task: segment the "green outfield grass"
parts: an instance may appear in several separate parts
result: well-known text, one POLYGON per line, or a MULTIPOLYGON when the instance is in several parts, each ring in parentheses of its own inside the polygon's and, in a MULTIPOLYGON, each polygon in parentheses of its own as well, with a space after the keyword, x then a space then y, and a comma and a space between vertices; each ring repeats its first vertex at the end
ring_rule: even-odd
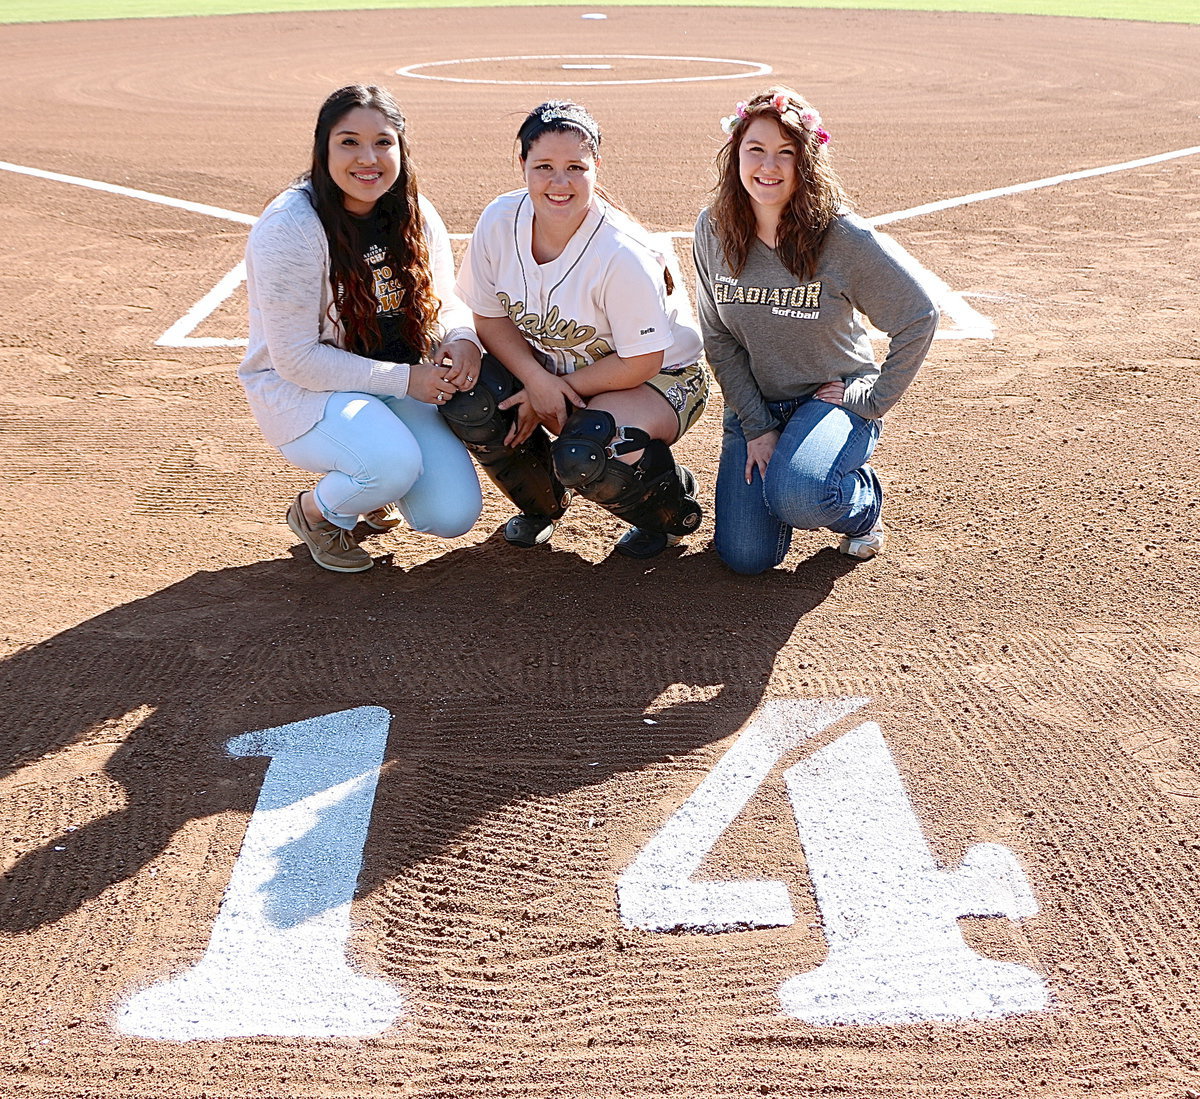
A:
MULTIPOLYGON (((802 4, 792 0, 603 0, 549 0, 550 4, 584 6, 595 9, 625 5, 801 7, 840 9, 878 9, 1006 13, 1200 24, 1200 7, 1195 0, 823 0, 819 3, 802 4)), ((325 0, 0 0, 0 23, 41 22, 119 18, 214 15, 260 12, 402 8, 531 6, 548 0, 355 0, 341 4, 325 0)))

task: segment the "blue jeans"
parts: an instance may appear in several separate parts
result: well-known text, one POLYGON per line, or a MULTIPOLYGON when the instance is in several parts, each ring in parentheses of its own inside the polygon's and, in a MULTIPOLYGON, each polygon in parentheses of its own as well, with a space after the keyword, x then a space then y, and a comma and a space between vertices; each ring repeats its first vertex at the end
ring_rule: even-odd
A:
POLYGON ((301 437, 278 448, 284 457, 299 468, 324 475, 314 489, 316 501, 326 519, 342 529, 353 529, 360 516, 394 501, 411 528, 448 539, 468 532, 480 515, 482 500, 478 479, 468 452, 443 421, 436 407, 411 398, 379 397, 357 392, 330 393, 322 420, 301 437))
POLYGON ((808 397, 769 403, 771 411, 784 426, 764 479, 755 468, 750 485, 746 483, 747 444, 737 415, 726 407, 716 493, 714 544, 721 560, 736 572, 752 575, 777 566, 786 556, 794 529, 825 529, 853 536, 870 530, 880 516, 883 492, 876 473, 866 463, 874 449, 883 424, 877 420, 868 420, 840 406, 808 397))

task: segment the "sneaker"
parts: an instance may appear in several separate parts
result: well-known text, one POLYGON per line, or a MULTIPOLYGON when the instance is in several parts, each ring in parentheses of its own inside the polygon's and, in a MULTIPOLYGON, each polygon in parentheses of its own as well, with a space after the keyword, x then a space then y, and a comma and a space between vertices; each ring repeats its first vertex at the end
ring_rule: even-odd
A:
POLYGON ((403 518, 396 503, 392 502, 376 509, 362 517, 368 527, 375 531, 380 532, 390 531, 402 523, 403 518))
POLYGON ((519 514, 507 521, 504 530, 504 536, 507 542, 519 548, 531 548, 549 540, 555 529, 555 521, 543 516, 519 514))
POLYGON ((886 539, 882 518, 879 518, 870 530, 862 534, 854 536, 842 536, 837 550, 843 554, 861 560, 869 560, 883 550, 886 539))
POLYGON ((372 557, 355 543, 350 532, 324 520, 312 525, 306 518, 300 503, 301 495, 288 508, 286 519, 288 526, 307 546, 315 562, 327 570, 344 573, 362 572, 371 568, 374 563, 372 557))
POLYGON ((615 548, 622 555, 636 559, 648 559, 656 556, 669 547, 678 545, 682 541, 682 536, 650 531, 633 527, 620 538, 615 548))

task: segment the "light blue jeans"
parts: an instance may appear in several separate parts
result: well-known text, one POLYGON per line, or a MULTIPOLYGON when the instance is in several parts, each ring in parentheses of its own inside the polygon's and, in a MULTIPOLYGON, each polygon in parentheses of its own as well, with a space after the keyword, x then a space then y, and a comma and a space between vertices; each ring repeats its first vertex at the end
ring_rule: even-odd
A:
POLYGON ((881 421, 866 419, 842 407, 810 397, 778 402, 769 402, 770 410, 784 426, 764 479, 755 468, 750 485, 746 483, 747 444, 738 418, 732 409, 726 407, 716 493, 714 544, 722 561, 737 573, 753 575, 779 565, 789 550, 793 529, 825 529, 854 536, 870 530, 880 515, 883 491, 876 474, 866 463, 874 449, 882 426, 881 421))
POLYGON ((478 478, 471 459, 463 444, 452 434, 434 406, 409 398, 379 397, 357 392, 339 392, 329 395, 322 420, 301 437, 278 448, 292 465, 323 476, 314 489, 317 504, 328 521, 346 530, 353 529, 361 516, 394 501, 412 529, 449 539, 468 532, 481 514, 482 500, 478 478))

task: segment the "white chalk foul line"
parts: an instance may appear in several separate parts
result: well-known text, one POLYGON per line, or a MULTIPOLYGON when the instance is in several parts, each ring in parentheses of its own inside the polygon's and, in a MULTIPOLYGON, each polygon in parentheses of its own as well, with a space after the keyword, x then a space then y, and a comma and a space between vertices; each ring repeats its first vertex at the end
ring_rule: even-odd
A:
POLYGON ((155 341, 156 346, 175 347, 201 347, 248 346, 248 339, 210 337, 194 337, 189 334, 228 299, 246 279, 246 267, 244 259, 230 271, 197 303, 155 341))
MULTIPOLYGON (((132 198, 245 225, 253 225, 257 220, 257 216, 96 180, 0 161, 0 170, 132 198)), ((240 263, 223 277, 216 286, 155 341, 156 346, 175 347, 239 347, 248 345, 247 339, 208 337, 192 337, 189 333, 230 297, 245 278, 245 262, 240 263)))
POLYGON ((880 215, 867 219, 872 225, 877 226, 941 211, 963 205, 1030 191, 1074 181, 1142 167, 1200 153, 1200 145, 1112 165, 1094 168, 979 192, 926 204, 890 214, 880 215))
POLYGON ((16 173, 124 196, 252 226, 258 217, 209 205, 193 202, 132 188, 0 161, 0 169, 16 173))
MULTIPOLYGON (((1134 160, 973 193, 865 219, 875 227, 972 203, 1151 165, 1200 153, 1199 145, 1134 160)), ((214 311, 237 289, 244 277, 244 264, 239 264, 155 342, 159 346, 182 347, 246 346, 248 340, 189 336, 191 331, 214 311)), ((0 169, 26 175, 139 199, 249 225, 258 220, 255 216, 112 184, 0 161, 0 169)), ((937 338, 989 338, 994 327, 958 294, 951 292, 948 297, 936 299, 956 324, 955 329, 938 333, 937 338)), ((692 231, 671 231, 662 235, 675 239, 692 239, 692 231)), ((927 288, 941 292, 945 284, 931 274, 932 284, 927 288)), ((470 234, 452 233, 451 240, 466 240, 470 234)))

